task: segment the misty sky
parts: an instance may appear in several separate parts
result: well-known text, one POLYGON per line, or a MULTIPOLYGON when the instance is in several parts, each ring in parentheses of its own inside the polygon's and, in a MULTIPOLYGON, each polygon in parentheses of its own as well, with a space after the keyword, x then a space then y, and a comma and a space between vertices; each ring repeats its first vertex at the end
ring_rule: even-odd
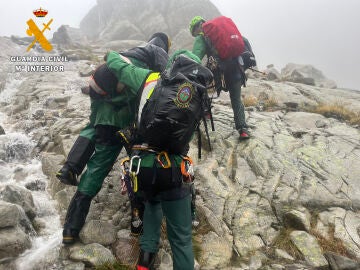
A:
MULTIPOLYGON (((339 87, 346 87, 360 90, 360 15, 360 0, 211 0, 219 9, 221 13, 234 19, 241 33, 250 40, 257 58, 259 68, 263 69, 269 64, 274 64, 279 71, 288 63, 311 64, 323 72, 325 76, 336 81, 339 87)), ((26 36, 26 21, 34 17, 31 11, 40 7, 49 10, 48 16, 37 23, 46 21, 53 17, 52 30, 47 32, 48 38, 61 24, 67 24, 74 27, 78 27, 81 20, 92 6, 96 5, 96 0, 1 0, 3 4, 0 11, 0 36, 8 36, 13 35, 26 36)))

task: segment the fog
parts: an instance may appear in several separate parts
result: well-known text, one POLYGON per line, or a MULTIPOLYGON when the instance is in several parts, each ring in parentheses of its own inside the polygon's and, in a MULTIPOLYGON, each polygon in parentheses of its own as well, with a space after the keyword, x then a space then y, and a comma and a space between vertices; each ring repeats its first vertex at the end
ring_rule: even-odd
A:
MULTIPOLYGON (((259 68, 263 69, 269 64, 274 64, 279 71, 288 63, 310 64, 322 71, 325 76, 336 81, 338 86, 360 90, 360 18, 358 14, 360 10, 360 0, 211 0, 219 9, 221 13, 234 19, 241 33, 250 40, 257 58, 259 68)), ((26 22, 29 18, 33 18, 32 11, 40 7, 49 10, 48 18, 55 18, 50 30, 45 35, 50 36, 63 23, 77 28, 81 20, 90 9, 96 4, 96 0, 31 0, 16 0, 6 1, 2 0, 3 6, 0 12, 0 36, 8 36, 13 35, 26 36, 26 22)))

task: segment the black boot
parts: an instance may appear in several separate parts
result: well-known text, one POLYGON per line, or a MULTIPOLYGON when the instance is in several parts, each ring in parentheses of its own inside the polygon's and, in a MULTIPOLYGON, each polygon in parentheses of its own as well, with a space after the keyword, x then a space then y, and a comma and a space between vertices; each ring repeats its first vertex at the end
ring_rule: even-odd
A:
POLYGON ((77 176, 81 174, 85 166, 92 155, 95 149, 95 145, 92 141, 85 137, 79 136, 76 140, 69 153, 66 161, 63 167, 56 173, 56 177, 64 184, 77 186, 77 176))
POLYGON ((85 137, 79 136, 76 140, 69 153, 67 159, 66 163, 70 166, 77 175, 80 175, 82 172, 87 163, 94 152, 95 148, 95 143, 87 138, 85 137))
POLYGON ((56 173, 56 176, 63 184, 77 186, 78 184, 77 180, 77 176, 73 170, 65 163, 63 167, 56 173))
POLYGON ((154 262, 155 264, 156 253, 147 252, 147 251, 140 250, 138 266, 137 264, 137 270, 153 270, 154 262))
POLYGON ((73 244, 79 236, 79 233, 83 226, 85 222, 90 206, 92 198, 91 196, 82 193, 77 191, 71 201, 69 205, 65 221, 63 233, 63 244, 73 244))

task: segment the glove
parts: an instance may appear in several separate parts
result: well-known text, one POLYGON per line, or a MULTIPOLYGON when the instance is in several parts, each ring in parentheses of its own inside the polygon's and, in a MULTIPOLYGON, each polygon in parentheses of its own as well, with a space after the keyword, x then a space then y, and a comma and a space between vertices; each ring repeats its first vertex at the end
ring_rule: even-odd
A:
POLYGON ((130 156, 131 152, 131 149, 134 142, 135 131, 134 128, 124 128, 126 129, 118 130, 116 133, 116 135, 119 140, 123 145, 128 155, 130 156))

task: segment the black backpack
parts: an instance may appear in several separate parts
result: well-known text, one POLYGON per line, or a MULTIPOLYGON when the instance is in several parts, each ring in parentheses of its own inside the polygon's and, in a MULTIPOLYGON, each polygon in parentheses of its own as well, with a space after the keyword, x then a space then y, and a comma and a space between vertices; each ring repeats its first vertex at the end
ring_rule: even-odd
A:
POLYGON ((149 146, 162 151, 166 151, 170 154, 186 154, 188 149, 188 145, 194 133, 198 128, 201 120, 210 109, 209 99, 206 86, 212 79, 212 74, 210 70, 184 55, 179 55, 173 63, 171 68, 166 73, 162 74, 161 78, 156 85, 152 94, 145 104, 142 110, 138 132, 142 142, 147 143, 149 146))
POLYGON ((244 70, 244 71, 248 69, 257 65, 254 53, 253 54, 252 48, 249 41, 244 37, 243 37, 245 48, 244 52, 240 55, 239 62, 242 66, 244 70))

